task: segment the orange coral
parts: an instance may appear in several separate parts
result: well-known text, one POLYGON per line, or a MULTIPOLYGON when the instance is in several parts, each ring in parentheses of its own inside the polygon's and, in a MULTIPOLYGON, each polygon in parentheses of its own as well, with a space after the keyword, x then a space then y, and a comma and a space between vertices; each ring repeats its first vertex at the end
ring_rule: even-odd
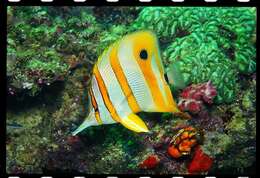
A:
POLYGON ((168 148, 168 154, 173 157, 176 158, 178 158, 184 155, 186 155, 190 154, 192 148, 196 145, 197 145, 198 141, 196 136, 201 136, 201 135, 195 128, 191 127, 186 127, 186 128, 179 130, 172 140, 169 147, 168 148))
POLYGON ((174 146, 170 146, 169 148, 168 146, 168 154, 175 158, 178 158, 182 156, 181 152, 175 147, 174 146))

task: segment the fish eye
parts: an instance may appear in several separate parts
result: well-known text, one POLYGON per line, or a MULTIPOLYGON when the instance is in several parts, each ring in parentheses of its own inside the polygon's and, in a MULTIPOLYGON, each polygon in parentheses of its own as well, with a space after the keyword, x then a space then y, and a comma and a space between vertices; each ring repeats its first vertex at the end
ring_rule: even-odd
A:
POLYGON ((140 58, 144 60, 148 59, 148 55, 147 50, 143 49, 140 51, 140 58))

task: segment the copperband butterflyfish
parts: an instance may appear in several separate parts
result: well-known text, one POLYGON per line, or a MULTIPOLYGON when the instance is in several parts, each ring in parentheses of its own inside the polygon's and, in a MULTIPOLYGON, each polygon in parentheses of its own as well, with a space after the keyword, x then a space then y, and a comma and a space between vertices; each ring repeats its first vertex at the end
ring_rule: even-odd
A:
POLYGON ((161 58, 158 41, 155 34, 149 31, 139 31, 125 36, 107 48, 98 59, 94 66, 90 89, 88 91, 89 98, 90 102, 89 113, 85 120, 72 134, 75 135, 88 127, 98 125, 105 124, 120 123, 125 127, 135 132, 150 132, 144 122, 136 113, 143 111, 144 112, 167 112, 178 113, 180 112, 175 101, 174 100, 169 86, 166 81, 164 74, 164 69, 161 58))

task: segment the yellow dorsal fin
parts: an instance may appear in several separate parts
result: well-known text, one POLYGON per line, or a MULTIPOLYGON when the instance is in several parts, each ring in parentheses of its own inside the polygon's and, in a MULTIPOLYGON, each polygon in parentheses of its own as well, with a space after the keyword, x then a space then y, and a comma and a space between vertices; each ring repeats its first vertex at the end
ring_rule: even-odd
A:
POLYGON ((121 119, 120 123, 125 127, 133 131, 138 132, 149 132, 149 131, 146 125, 142 120, 140 117, 133 113, 121 119))

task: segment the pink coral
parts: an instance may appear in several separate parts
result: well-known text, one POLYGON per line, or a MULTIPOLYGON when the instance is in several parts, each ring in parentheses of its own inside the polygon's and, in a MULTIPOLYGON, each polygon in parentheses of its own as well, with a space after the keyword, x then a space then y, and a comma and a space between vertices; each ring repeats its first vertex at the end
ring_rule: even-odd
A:
POLYGON ((204 103, 211 104, 213 103, 213 100, 214 98, 217 94, 216 88, 212 85, 211 81, 208 81, 208 82, 200 84, 194 85, 188 86, 190 87, 185 88, 181 94, 181 98, 178 104, 180 110, 185 111, 189 111, 192 113, 198 113, 202 108, 204 103))

